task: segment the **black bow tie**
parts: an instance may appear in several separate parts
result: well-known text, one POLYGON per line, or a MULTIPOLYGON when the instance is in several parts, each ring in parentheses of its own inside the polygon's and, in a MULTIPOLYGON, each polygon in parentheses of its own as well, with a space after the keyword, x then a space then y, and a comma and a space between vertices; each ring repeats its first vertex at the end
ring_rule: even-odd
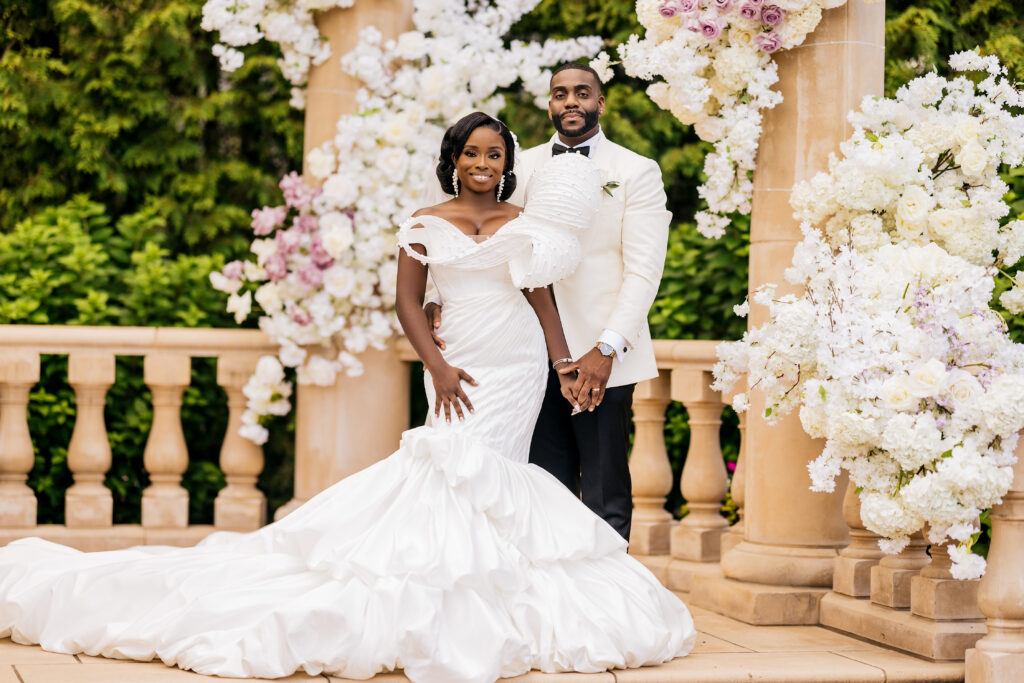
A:
POLYGON ((586 145, 575 147, 569 147, 556 143, 554 143, 552 147, 552 156, 554 156, 565 153, 578 153, 589 157, 589 153, 590 147, 586 145))

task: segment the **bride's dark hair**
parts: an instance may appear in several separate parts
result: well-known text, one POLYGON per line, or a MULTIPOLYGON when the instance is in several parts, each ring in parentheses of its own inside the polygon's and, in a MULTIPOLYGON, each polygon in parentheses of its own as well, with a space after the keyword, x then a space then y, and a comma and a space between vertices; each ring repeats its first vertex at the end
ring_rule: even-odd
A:
POLYGON ((516 187, 516 176, 514 172, 514 139, 509 129, 500 121, 482 112, 474 112, 462 118, 446 130, 441 143, 440 160, 436 168, 436 175, 444 192, 451 195, 455 194, 452 175, 455 169, 454 160, 461 154, 466 143, 472 132, 480 126, 487 126, 499 133, 505 143, 504 183, 501 196, 496 198, 500 201, 508 199, 513 193, 516 187))

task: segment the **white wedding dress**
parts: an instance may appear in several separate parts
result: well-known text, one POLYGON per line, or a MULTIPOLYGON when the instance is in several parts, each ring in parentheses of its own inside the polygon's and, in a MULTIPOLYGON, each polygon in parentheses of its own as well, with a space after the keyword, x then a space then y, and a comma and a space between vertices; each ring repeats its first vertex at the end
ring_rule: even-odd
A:
POLYGON ((388 458, 334 485, 282 520, 249 534, 216 533, 194 548, 144 547, 87 554, 33 537, 0 548, 0 636, 54 651, 163 662, 202 673, 233 677, 285 677, 297 670, 362 679, 400 667, 414 683, 485 683, 531 670, 592 672, 659 663, 690 652, 696 635, 686 607, 627 552, 622 538, 541 468, 526 463, 530 440, 546 384, 547 355, 541 326, 519 287, 543 285, 571 273, 581 254, 571 228, 585 225, 598 196, 598 176, 588 159, 564 154, 535 181, 526 211, 488 240, 478 242, 440 218, 421 217, 402 225, 399 242, 425 244, 429 268, 445 302, 442 329, 448 363, 466 369, 480 384, 466 389, 476 410, 463 422, 437 422, 405 432, 399 449, 388 458))

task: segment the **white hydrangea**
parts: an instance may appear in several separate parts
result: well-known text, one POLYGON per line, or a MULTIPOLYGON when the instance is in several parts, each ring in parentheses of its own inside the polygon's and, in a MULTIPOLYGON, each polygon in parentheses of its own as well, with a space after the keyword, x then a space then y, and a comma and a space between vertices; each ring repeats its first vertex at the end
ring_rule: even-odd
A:
POLYGON ((709 208, 696 214, 697 230, 704 236, 718 240, 726 231, 730 212, 750 213, 753 188, 752 179, 762 125, 762 110, 772 108, 782 101, 781 94, 771 89, 779 77, 771 53, 799 46, 820 21, 823 8, 841 6, 846 0, 778 0, 774 2, 715 2, 711 0, 638 0, 636 7, 637 17, 646 30, 644 38, 635 35, 618 48, 626 74, 648 80, 659 79, 646 90, 652 100, 687 125, 692 125, 699 138, 714 143, 714 151, 705 158, 704 169, 707 181, 697 189, 709 208))

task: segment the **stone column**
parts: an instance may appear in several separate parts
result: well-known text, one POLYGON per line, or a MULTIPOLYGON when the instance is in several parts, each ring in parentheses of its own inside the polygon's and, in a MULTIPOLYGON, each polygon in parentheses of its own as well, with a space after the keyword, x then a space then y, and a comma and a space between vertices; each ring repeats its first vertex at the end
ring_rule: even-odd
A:
MULTIPOLYGON (((729 490, 733 501, 736 507, 738 519, 723 536, 721 540, 721 553, 726 553, 743 541, 745 528, 744 515, 746 476, 746 452, 747 448, 746 425, 749 412, 746 411, 738 415, 740 438, 739 451, 729 490)), ((733 396, 723 397, 723 402, 731 405, 733 396)), ((745 378, 740 386, 746 387, 745 378)))
POLYGON ((256 481, 264 466, 264 457, 262 447, 241 436, 239 432, 242 423, 241 418, 246 406, 246 399, 241 390, 254 372, 259 359, 259 354, 225 354, 217 359, 217 382, 227 393, 229 413, 228 424, 220 454, 220 465, 225 474, 227 486, 218 493, 214 507, 214 524, 216 528, 239 531, 249 531, 257 529, 266 523, 266 499, 263 493, 256 488, 256 481))
MULTIPOLYGON (((362 376, 353 379, 341 374, 333 387, 299 386, 296 399, 295 498, 274 514, 279 519, 331 484, 387 456, 397 448, 401 432, 408 427, 409 405, 409 366, 401 361, 393 346, 384 351, 369 350, 359 356, 367 368, 362 376)), ((355 96, 360 82, 342 71, 339 59, 357 44, 359 30, 370 25, 377 26, 386 41, 412 28, 412 0, 375 0, 371 2, 357 2, 350 8, 336 8, 320 13, 316 20, 321 33, 330 42, 331 56, 326 62, 311 69, 308 81, 304 147, 305 153, 335 136, 337 119, 356 110, 355 96)))
POLYGON ((633 499, 632 529, 630 536, 630 552, 639 555, 667 555, 669 551, 669 536, 672 525, 672 515, 665 509, 666 497, 671 490, 673 478, 664 439, 665 412, 670 401, 670 370, 661 370, 657 378, 637 385, 633 400, 633 419, 635 427, 635 436, 629 462, 633 499))
POLYGON ((843 503, 843 516, 850 529, 851 542, 840 554, 836 561, 833 580, 833 590, 838 593, 857 598, 864 598, 870 595, 871 570, 884 556, 877 544, 879 537, 864 527, 860 513, 860 500, 853 483, 848 481, 843 503))
POLYGON ((38 353, 10 351, 0 354, 0 528, 14 528, 35 527, 37 523, 37 502, 34 492, 26 484, 28 474, 34 466, 34 451, 28 427, 27 410, 29 390, 40 378, 40 361, 38 353))
POLYGON ((115 356, 111 353, 95 352, 71 352, 68 362, 68 382, 75 390, 77 415, 67 455, 69 467, 74 477, 74 484, 67 489, 65 496, 65 521, 68 528, 87 527, 110 527, 113 522, 113 501, 111 492, 104 484, 104 478, 111 465, 111 450, 105 426, 104 412, 106 392, 115 380, 115 356))
POLYGON ((190 383, 191 360, 189 356, 160 353, 145 356, 144 363, 144 381, 152 392, 153 421, 144 451, 144 465, 152 483, 142 492, 142 527, 181 529, 188 526, 188 493, 181 485, 182 476, 188 465, 188 454, 180 417, 183 392, 190 383))
MULTIPOLYGON (((750 290, 768 282, 778 284, 782 293, 794 291, 784 283, 783 270, 790 265, 794 245, 801 239, 798 223, 793 219, 789 199, 793 185, 827 169, 828 156, 853 132, 845 117, 867 94, 883 94, 884 34, 884 4, 852 0, 845 5, 826 11, 818 27, 799 48, 776 54, 784 103, 766 113, 755 178, 750 253, 750 290)), ((820 453, 822 444, 807 437, 794 413, 772 427, 759 417, 764 411, 764 395, 754 391, 747 428, 745 540, 722 557, 722 571, 737 584, 749 583, 747 599, 728 598, 743 609, 728 613, 742 619, 755 619, 760 623, 814 623, 817 619, 817 601, 832 584, 833 565, 839 550, 849 543, 849 533, 841 512, 842 496, 810 492, 806 464, 820 453), (768 585, 774 607, 763 605, 750 609, 758 601, 754 584, 768 585)), ((749 324, 756 326, 765 322, 767 312, 758 306, 749 324)))
POLYGON ((1024 668, 1024 553, 1024 438, 1017 449, 1017 462, 1014 468, 1014 481, 1009 491, 992 511, 992 537, 987 559, 987 569, 979 584, 979 606, 986 619, 987 634, 966 652, 966 683, 1006 683, 1019 680, 1024 668))

